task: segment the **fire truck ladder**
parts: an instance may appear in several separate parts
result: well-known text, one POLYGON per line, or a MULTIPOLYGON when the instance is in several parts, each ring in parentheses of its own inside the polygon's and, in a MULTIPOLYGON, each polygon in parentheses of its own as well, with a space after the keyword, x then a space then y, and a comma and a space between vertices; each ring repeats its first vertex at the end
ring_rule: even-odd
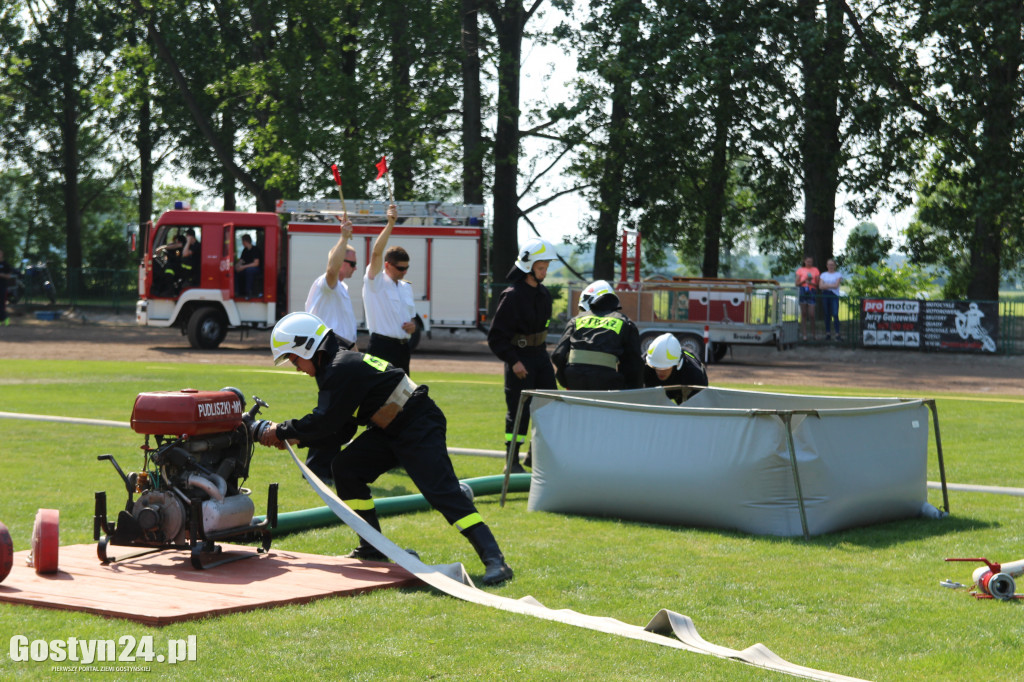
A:
MULTIPOLYGON (((455 204, 432 201, 397 201, 396 205, 398 210, 398 223, 406 225, 437 226, 465 226, 484 227, 485 207, 481 204, 455 204)), ((278 200, 275 212, 292 214, 293 219, 304 221, 335 221, 335 216, 344 213, 341 199, 323 199, 319 200, 278 200)), ((352 199, 345 201, 344 207, 353 221, 361 223, 385 223, 388 201, 352 199)))

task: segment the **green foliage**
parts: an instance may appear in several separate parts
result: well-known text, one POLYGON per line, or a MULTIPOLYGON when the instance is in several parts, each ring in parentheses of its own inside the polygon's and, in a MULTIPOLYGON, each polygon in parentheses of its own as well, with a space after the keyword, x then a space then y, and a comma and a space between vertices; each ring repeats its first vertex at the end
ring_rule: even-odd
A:
POLYGON ((848 237, 844 254, 836 257, 837 264, 841 267, 862 266, 874 266, 883 263, 893 248, 894 244, 891 238, 881 236, 873 223, 861 223, 852 230, 848 237))
POLYGON ((851 270, 851 278, 843 280, 847 295, 854 299, 883 297, 913 299, 925 293, 933 286, 933 279, 922 267, 909 263, 892 268, 882 262, 877 265, 855 265, 851 270))

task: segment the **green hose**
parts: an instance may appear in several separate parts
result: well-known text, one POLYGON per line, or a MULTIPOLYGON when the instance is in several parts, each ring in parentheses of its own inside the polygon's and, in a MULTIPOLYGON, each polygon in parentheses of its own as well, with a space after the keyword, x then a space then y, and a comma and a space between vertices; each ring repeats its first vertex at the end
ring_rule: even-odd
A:
MULTIPOLYGON (((341 523, 337 516, 326 506, 291 512, 279 513, 277 527, 272 531, 276 535, 334 525, 341 523)), ((394 515, 417 511, 430 510, 430 505, 421 494, 407 495, 375 499, 374 503, 378 516, 394 515)), ((474 495, 496 494, 501 492, 504 481, 504 475, 493 475, 462 480, 473 490, 474 495)), ((508 492, 528 492, 530 487, 531 474, 510 474, 508 492)), ((259 516, 254 518, 254 523, 261 523, 265 517, 259 516)))

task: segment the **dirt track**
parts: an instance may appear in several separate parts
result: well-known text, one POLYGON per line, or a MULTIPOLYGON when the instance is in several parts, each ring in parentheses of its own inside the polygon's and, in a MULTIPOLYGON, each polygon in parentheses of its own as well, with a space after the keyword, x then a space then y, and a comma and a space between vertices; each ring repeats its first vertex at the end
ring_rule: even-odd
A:
MULTIPOLYGON (((859 387, 897 389, 911 395, 961 392, 1024 395, 1024 356, 982 356, 969 354, 858 350, 821 345, 779 352, 773 348, 735 346, 721 363, 709 367, 711 383, 741 383, 769 385, 855 386, 859 387)), ((84 320, 79 317, 44 323, 28 316, 15 316, 10 326, 0 328, 0 358, 11 359, 27 358, 38 359, 153 361, 256 365, 269 363, 269 332, 255 332, 243 338, 239 333, 231 333, 219 349, 211 351, 193 350, 177 329, 137 328, 131 315, 109 316, 86 313, 84 320)), ((483 334, 477 332, 439 333, 432 339, 424 339, 412 360, 412 373, 426 371, 501 374, 503 365, 489 352, 483 334)), ((365 345, 366 339, 360 336, 359 345, 365 345)))

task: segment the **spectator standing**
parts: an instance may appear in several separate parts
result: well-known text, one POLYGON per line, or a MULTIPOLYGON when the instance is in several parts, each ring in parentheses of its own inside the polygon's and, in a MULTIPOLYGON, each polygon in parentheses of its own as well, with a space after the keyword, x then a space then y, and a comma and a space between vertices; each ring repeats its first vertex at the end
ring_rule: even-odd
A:
POLYGON ((236 266, 236 272, 241 275, 241 296, 248 298, 255 298, 259 293, 258 278, 262 271, 262 255, 258 248, 254 246, 250 235, 246 234, 241 237, 243 248, 236 266))
POLYGON ((559 383, 569 390, 616 390, 641 388, 643 378, 643 367, 640 351, 639 333, 634 323, 621 313, 620 301, 607 281, 599 280, 590 285, 582 292, 579 305, 585 311, 569 321, 560 340, 551 356, 559 383))
POLYGON ((553 246, 541 239, 533 238, 524 245, 507 277, 512 284, 502 291, 488 333, 488 344, 493 353, 504 362, 504 386, 506 406, 505 425, 505 441, 506 453, 514 442, 514 452, 510 469, 512 473, 524 473, 518 454, 528 432, 530 399, 524 403, 518 431, 513 433, 520 397, 523 390, 556 389, 554 370, 546 349, 546 342, 552 310, 552 297, 543 284, 550 261, 557 257, 553 246))
POLYGON ((816 341, 815 314, 816 297, 819 287, 820 271, 814 265, 813 258, 809 256, 804 259, 804 265, 796 270, 796 285, 799 289, 800 323, 800 330, 803 341, 808 340, 806 325, 809 317, 812 339, 816 341))
MULTIPOLYGON (((357 266, 355 249, 347 244, 354 228, 347 215, 341 220, 339 240, 329 252, 325 272, 317 277, 311 286, 305 304, 305 310, 323 321, 325 325, 339 337, 341 347, 346 350, 355 350, 356 322, 353 308, 345 280, 352 276, 357 266)), ((333 485, 332 463, 338 451, 336 447, 323 448, 311 443, 307 451, 306 464, 319 478, 329 485, 333 485)))
POLYGON ((367 353, 387 361, 400 368, 408 375, 410 371, 410 351, 409 340, 416 329, 416 313, 412 287, 404 278, 409 267, 409 254, 400 246, 386 247, 397 218, 397 205, 391 203, 387 210, 387 224, 375 241, 363 281, 362 292, 368 330, 370 334, 367 353))
POLYGON ((348 244, 353 232, 353 225, 347 216, 338 218, 341 223, 339 240, 329 252, 325 272, 316 278, 310 287, 305 304, 305 311, 318 317, 347 343, 346 348, 351 350, 355 346, 357 331, 357 324, 346 280, 352 277, 357 267, 357 257, 356 250, 348 244))
POLYGON ((0 248, 0 325, 7 326, 11 323, 6 310, 7 296, 7 292, 8 286, 15 277, 14 272, 10 265, 6 262, 3 250, 0 248))
POLYGON ((843 278, 837 270, 837 263, 831 258, 826 261, 826 272, 820 274, 820 292, 825 318, 825 340, 831 340, 832 323, 834 322, 835 335, 836 341, 841 341, 839 314, 839 299, 840 287, 843 278))

